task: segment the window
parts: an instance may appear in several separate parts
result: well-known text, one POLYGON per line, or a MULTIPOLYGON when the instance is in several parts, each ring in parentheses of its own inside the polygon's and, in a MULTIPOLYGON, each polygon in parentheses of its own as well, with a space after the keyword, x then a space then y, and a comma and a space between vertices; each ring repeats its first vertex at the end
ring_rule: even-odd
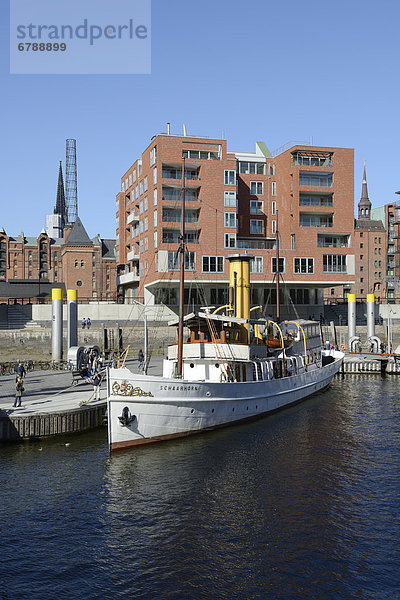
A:
POLYGON ((263 214, 263 203, 262 201, 254 200, 256 201, 252 200, 250 202, 250 214, 263 214))
POLYGON ((306 304, 310 304, 310 290, 308 289, 296 288, 289 290, 290 296, 291 301, 296 305, 306 304))
POLYGON ((346 273, 346 255, 323 255, 323 272, 341 272, 346 273))
POLYGON ((157 147, 155 146, 151 149, 150 154, 150 166, 153 166, 155 163, 157 159, 157 147))
POLYGON ((125 191, 124 190, 125 185, 124 187, 124 181, 122 181, 121 184, 121 191, 125 191))
POLYGON ((232 212, 227 212, 225 213, 224 214, 224 227, 232 228, 236 228, 236 213, 232 212))
POLYGON ((208 160, 220 160, 220 155, 218 151, 198 150, 183 150, 182 154, 183 158, 197 159, 208 160))
POLYGON ((264 175, 265 173, 265 163, 239 161, 239 173, 244 174, 260 174, 264 175))
POLYGON ((276 220, 272 220, 271 223, 271 232, 272 234, 276 234, 276 220))
POLYGON ((142 214, 143 212, 143 200, 141 200, 139 206, 139 214, 142 214))
MULTIPOLYGON (((363 243, 360 243, 360 248, 363 248, 363 243)), ((376 253, 376 248, 375 250, 375 255, 376 253)))
POLYGON ((276 182, 271 182, 271 194, 272 196, 276 196, 276 182))
POLYGON ((158 248, 157 247, 157 231, 155 231, 154 234, 154 249, 158 248))
POLYGON ((363 260, 363 255, 360 255, 360 260, 363 260))
POLYGON ((147 231, 148 229, 148 216, 146 216, 144 222, 144 231, 147 231))
POLYGON ((255 181, 251 181, 250 184, 250 194, 253 195, 263 195, 263 182, 255 181))
POLYGON ((333 206, 333 200, 332 195, 318 195, 304 194, 300 193, 299 198, 299 206, 333 206))
POLYGON ((224 240, 225 242, 225 248, 235 248, 236 246, 236 234, 230 233, 226 233, 225 236, 224 240))
POLYGON ((262 220, 252 220, 251 218, 250 223, 250 233, 253 234, 263 234, 264 230, 264 221, 262 220))
POLYGON ((236 192, 232 191, 224 191, 224 205, 225 207, 229 207, 236 208, 237 206, 236 192))
POLYGON ((360 266, 360 272, 363 272, 364 271, 364 267, 362 266, 360 266))
POLYGON ((145 193, 148 189, 148 178, 149 177, 145 176, 144 181, 144 191, 145 193))
POLYGON ((148 251, 148 238, 147 235, 144 239, 144 251, 148 251))
POLYGON ((299 274, 313 274, 314 272, 314 258, 296 258, 298 257, 294 258, 294 273, 299 274))
POLYGON ((226 185, 236 185, 236 171, 232 170, 225 170, 224 175, 225 186, 226 185))
POLYGON ((269 173, 267 174, 272 175, 276 175, 276 166, 274 163, 273 165, 269 165, 269 171, 268 169, 269 173))
POLYGON ((301 171, 299 175, 299 186, 318 187, 332 187, 333 183, 333 173, 326 173, 304 172, 301 171))
POLYGON ((148 199, 147 195, 144 199, 144 211, 147 211, 148 209, 148 199))
POLYGON ((154 210, 153 217, 153 221, 154 227, 157 227, 157 210, 154 210))
POLYGON ((142 195, 143 191, 143 181, 140 181, 139 186, 140 195, 142 195))
POLYGON ((276 201, 272 201, 271 204, 271 213, 274 217, 276 214, 276 201))
POLYGON ((153 201, 153 205, 156 206, 157 206, 157 189, 154 189, 153 201))
POLYGON ((295 250, 296 249, 295 234, 291 234, 291 250, 295 250))
POLYGON ((136 185, 136 199, 140 198, 139 197, 139 185, 136 185))
POLYGON ((155 167, 153 171, 153 184, 156 185, 157 183, 157 167, 155 167))
POLYGON ((250 273, 263 273, 263 258, 261 257, 254 257, 250 262, 250 273))
POLYGON ((139 249, 140 253, 143 253, 144 249, 144 240, 142 239, 140 240, 139 249))
MULTIPOLYGON (((180 231, 176 229, 163 229, 162 238, 162 243, 172 243, 176 244, 179 243, 180 235, 180 231)), ((185 236, 185 243, 190 244, 199 244, 199 232, 194 230, 195 231, 186 231, 185 236)))
MULTIPOLYGON (((284 273, 285 271, 285 258, 279 258, 279 273, 284 273)), ((277 261, 276 257, 272 257, 271 270, 273 274, 274 272, 274 275, 277 271, 276 266, 277 268, 277 261)))
POLYGON ((141 220, 139 224, 139 234, 142 234, 143 232, 143 221, 141 220))
MULTIPOLYGON (((168 251, 168 271, 175 270, 179 270, 180 266, 179 251, 168 251)), ((191 251, 189 252, 185 252, 184 256, 185 262, 185 271, 195 271, 195 252, 191 251)))
POLYGON ((304 213, 300 213, 300 227, 333 227, 333 214, 319 215, 315 215, 304 213))
POLYGON ((224 256, 202 256, 202 271, 206 273, 210 272, 223 273, 224 271, 224 256))
POLYGON ((129 174, 129 188, 132 184, 132 174, 129 174))
POLYGON ((134 169, 132 175, 132 179, 134 184, 136 181, 136 169, 134 169))

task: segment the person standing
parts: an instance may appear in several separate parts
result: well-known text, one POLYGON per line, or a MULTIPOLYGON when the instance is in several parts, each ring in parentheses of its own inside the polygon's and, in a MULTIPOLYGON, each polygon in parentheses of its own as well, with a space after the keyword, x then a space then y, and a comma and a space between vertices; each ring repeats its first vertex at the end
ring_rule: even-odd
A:
POLYGON ((86 320, 84 317, 82 320, 82 329, 85 329, 86 325, 86 320))
POLYGON ((22 379, 23 379, 26 373, 25 369, 21 361, 19 360, 17 364, 17 366, 15 370, 17 375, 16 380, 16 382, 18 377, 20 377, 22 379))
POLYGON ((91 319, 88 317, 86 320, 86 325, 87 329, 90 329, 91 323, 91 319))
POLYGON ((100 393, 101 379, 100 375, 97 371, 93 376, 92 379, 94 395, 94 399, 96 400, 100 400, 100 393))
POLYGON ((16 392, 13 407, 21 407, 21 403, 22 395, 24 390, 22 377, 18 375, 17 377, 16 386, 16 392))

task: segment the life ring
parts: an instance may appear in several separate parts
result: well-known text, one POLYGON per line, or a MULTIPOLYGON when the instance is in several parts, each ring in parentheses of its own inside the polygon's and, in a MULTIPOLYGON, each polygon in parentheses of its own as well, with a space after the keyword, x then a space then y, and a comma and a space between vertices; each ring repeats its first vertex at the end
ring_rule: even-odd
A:
POLYGON ((343 353, 346 349, 346 348, 345 344, 341 344, 339 347, 339 348, 343 353))

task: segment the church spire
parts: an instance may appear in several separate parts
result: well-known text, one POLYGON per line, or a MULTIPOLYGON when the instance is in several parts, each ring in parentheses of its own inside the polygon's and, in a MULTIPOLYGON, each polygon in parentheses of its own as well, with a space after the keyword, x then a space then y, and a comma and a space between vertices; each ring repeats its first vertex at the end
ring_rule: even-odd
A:
POLYGON ((63 225, 65 225, 67 221, 67 214, 65 198, 63 178, 61 160, 60 160, 58 181, 57 190, 56 205, 54 210, 54 214, 61 215, 63 221, 63 225))
POLYGON ((360 200, 358 204, 358 219, 370 219, 370 213, 372 204, 369 199, 368 194, 366 175, 365 160, 364 162, 364 168, 362 186, 362 192, 360 200))

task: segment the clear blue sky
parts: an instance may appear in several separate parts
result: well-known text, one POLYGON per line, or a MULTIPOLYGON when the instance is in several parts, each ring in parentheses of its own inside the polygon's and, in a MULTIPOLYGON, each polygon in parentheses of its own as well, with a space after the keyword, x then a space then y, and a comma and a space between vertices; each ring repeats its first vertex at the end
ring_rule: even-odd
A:
POLYGON ((152 75, 9 75, 9 16, 7 2, 1 2, 1 63, 0 76, 1 130, 0 225, 11 235, 37 235, 45 225, 45 215, 52 212, 55 204, 59 158, 65 159, 65 138, 77 138, 79 214, 90 236, 115 237, 115 196, 119 189, 120 177, 148 144, 153 135, 166 130, 166 122, 171 121, 171 133, 181 133, 184 122, 190 135, 220 136, 223 128, 230 150, 254 151, 255 141, 262 140, 272 150, 291 140, 308 140, 312 135, 314 144, 355 148, 355 201, 360 198, 363 161, 367 161, 369 197, 375 207, 398 198, 393 193, 400 189, 399 148, 400 64, 400 3, 396 0, 337 0, 333 2, 286 0, 279 2, 260 0, 245 3, 234 0, 152 0, 152 75))

